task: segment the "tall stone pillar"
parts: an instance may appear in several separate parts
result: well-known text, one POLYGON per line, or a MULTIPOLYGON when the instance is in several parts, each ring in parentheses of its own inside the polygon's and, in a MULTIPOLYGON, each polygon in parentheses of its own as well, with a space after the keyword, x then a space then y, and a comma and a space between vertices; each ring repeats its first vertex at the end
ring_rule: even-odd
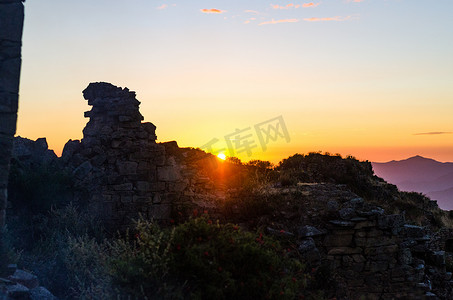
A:
MULTIPOLYGON (((3 240, 2 233, 5 222, 5 214, 7 199, 7 187, 13 137, 16 131, 16 124, 18 105, 18 98, 20 74, 21 62, 21 44, 24 16, 24 7, 21 0, 0 0, 0 230, 0 252, 3 248, 2 241, 3 240)), ((2 260, 2 253, 0 253, 0 269, 5 262, 2 260)))

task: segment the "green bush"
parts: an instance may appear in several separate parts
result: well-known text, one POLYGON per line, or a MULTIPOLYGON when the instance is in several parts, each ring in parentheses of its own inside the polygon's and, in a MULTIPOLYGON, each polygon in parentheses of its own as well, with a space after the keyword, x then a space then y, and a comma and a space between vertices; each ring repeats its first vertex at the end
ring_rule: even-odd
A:
POLYGON ((157 295, 173 298, 187 297, 191 299, 294 299, 301 291, 303 287, 300 277, 304 268, 299 261, 287 258, 278 242, 260 233, 242 232, 237 225, 214 223, 204 216, 176 226, 170 229, 162 230, 154 224, 143 220, 138 221, 135 235, 132 241, 121 239, 111 244, 112 250, 112 258, 110 266, 114 281, 129 295, 139 297, 157 295))
POLYGON ((22 255, 19 264, 26 266, 40 278, 41 283, 62 299, 234 299, 293 299, 302 294, 306 285, 307 278, 300 260, 289 256, 278 241, 261 233, 242 231, 237 225, 212 222, 206 214, 199 218, 191 219, 181 224, 163 228, 151 221, 138 220, 135 226, 123 235, 106 239, 99 233, 100 227, 89 214, 80 212, 75 206, 71 205, 60 209, 55 209, 35 222, 36 232, 34 247, 22 255))

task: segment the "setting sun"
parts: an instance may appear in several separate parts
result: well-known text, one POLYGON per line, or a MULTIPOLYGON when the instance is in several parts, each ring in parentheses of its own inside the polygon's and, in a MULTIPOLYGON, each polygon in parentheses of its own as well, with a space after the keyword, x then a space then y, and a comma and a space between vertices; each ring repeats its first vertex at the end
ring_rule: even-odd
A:
POLYGON ((226 155, 224 153, 220 153, 216 156, 222 160, 226 160, 226 155))

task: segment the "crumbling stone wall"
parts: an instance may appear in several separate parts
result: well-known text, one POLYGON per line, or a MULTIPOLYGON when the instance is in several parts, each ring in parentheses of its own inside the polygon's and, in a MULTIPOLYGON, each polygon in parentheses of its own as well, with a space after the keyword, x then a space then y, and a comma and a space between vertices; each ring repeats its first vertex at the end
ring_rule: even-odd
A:
POLYGON ((408 224, 403 214, 388 215, 382 208, 367 203, 361 198, 353 198, 342 203, 332 200, 328 201, 328 208, 323 212, 327 215, 321 218, 327 221, 322 227, 306 225, 299 229, 299 236, 302 238, 299 249, 304 258, 313 265, 319 265, 323 261, 329 265, 331 274, 336 284, 336 295, 338 299, 439 299, 450 299, 453 295, 453 287, 452 274, 446 271, 446 253, 432 246, 433 237, 427 228, 408 224))
POLYGON ((98 82, 90 84, 83 92, 84 97, 92 107, 92 110, 85 113, 85 117, 91 118, 83 131, 84 136, 81 141, 69 141, 64 148, 62 158, 65 164, 73 168, 73 172, 80 188, 86 191, 78 196, 80 201, 88 201, 93 207, 93 211, 99 212, 102 219, 108 227, 119 227, 129 225, 132 219, 137 218, 140 213, 143 217, 161 220, 168 219, 171 209, 171 204, 187 185, 180 175, 179 167, 171 157, 166 157, 164 145, 156 143, 155 126, 151 123, 142 123, 143 117, 139 111, 139 102, 135 97, 135 92, 131 92, 126 88, 122 89, 107 83, 98 82))
POLYGON ((21 43, 24 15, 24 8, 21 0, 0 0, 0 250, 2 247, 1 243, 2 239, 1 233, 5 220, 5 214, 7 199, 7 189, 9 165, 11 154, 13 139, 16 129, 16 124, 18 104, 19 81, 20 77, 21 59, 21 43))

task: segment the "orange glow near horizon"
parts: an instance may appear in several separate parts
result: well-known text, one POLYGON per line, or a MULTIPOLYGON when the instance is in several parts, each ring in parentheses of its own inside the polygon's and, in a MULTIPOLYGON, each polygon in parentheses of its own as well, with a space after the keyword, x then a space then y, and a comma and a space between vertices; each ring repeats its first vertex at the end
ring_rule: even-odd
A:
POLYGON ((145 121, 156 125, 157 142, 176 141, 180 147, 201 147, 215 138, 220 141, 211 151, 237 157, 244 162, 254 159, 266 160, 276 163, 296 153, 321 152, 339 153, 343 156, 352 155, 359 159, 379 162, 404 159, 416 155, 453 163, 453 102, 452 17, 453 1, 443 1, 427 7, 423 2, 392 1, 391 5, 385 1, 307 1, 292 5, 280 3, 276 10, 268 2, 220 1, 213 8, 197 1, 176 1, 172 4, 159 6, 151 1, 142 1, 141 5, 130 5, 125 1, 28 1, 24 27, 18 123, 17 135, 35 140, 46 136, 50 148, 59 156, 68 139, 80 139, 87 120, 82 113, 91 109, 81 95, 90 82, 104 81, 136 92, 145 121), (291 141, 279 138, 263 147, 255 132, 255 126, 277 116, 283 116, 291 141), (237 151, 230 153, 224 138, 237 130, 251 130, 254 147, 251 152, 237 151), (105 14, 105 5, 109 5, 109 13, 105 14))

